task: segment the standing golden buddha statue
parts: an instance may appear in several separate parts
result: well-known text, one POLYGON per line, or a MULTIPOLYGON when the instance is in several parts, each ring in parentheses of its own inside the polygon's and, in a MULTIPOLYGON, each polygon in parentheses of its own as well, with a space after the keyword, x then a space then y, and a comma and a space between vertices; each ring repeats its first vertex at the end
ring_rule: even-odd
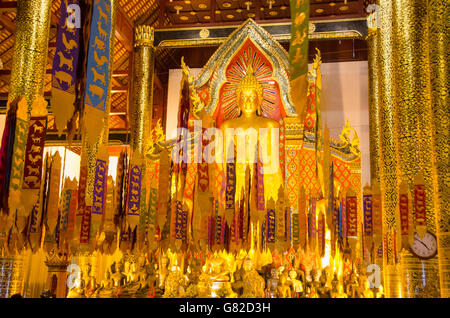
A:
POLYGON ((246 70, 246 74, 237 86, 235 93, 236 103, 240 111, 239 117, 226 120, 220 127, 223 135, 224 145, 223 149, 224 159, 224 171, 227 171, 229 163, 235 163, 236 176, 235 185, 235 202, 242 200, 241 195, 250 196, 250 206, 245 208, 250 212, 250 219, 255 228, 259 228, 255 223, 264 221, 264 213, 260 213, 271 197, 276 203, 279 188, 282 183, 282 179, 279 158, 279 123, 271 118, 264 117, 261 108, 264 97, 264 90, 262 85, 258 80, 250 63, 246 70), (243 191, 249 183, 248 177, 252 179, 250 193, 243 191), (261 173, 264 178, 256 180, 256 175, 261 173), (256 187, 263 190, 257 194, 256 187), (260 200, 263 195, 264 201, 260 200))

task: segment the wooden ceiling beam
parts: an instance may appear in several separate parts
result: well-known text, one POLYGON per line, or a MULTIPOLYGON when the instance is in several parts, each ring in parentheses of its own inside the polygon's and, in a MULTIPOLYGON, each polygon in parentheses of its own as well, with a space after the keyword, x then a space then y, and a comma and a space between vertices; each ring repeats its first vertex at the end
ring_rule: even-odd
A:
POLYGON ((115 32, 116 37, 122 44, 128 52, 133 52, 133 40, 134 36, 133 25, 122 8, 119 7, 117 11, 116 25, 115 32))
POLYGON ((5 12, 13 11, 17 10, 17 1, 10 1, 6 2, 4 1, 0 1, 0 13, 5 12))
POLYGON ((2 15, 0 11, 0 25, 1 25, 9 32, 13 34, 17 33, 16 32, 16 26, 14 22, 7 16, 3 14, 2 15))

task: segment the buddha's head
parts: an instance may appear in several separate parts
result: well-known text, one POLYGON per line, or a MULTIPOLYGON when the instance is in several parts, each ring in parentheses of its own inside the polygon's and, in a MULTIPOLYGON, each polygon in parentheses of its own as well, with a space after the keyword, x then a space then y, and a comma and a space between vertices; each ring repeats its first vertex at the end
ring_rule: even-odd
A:
POLYGON ((238 86, 236 90, 236 98, 238 106, 241 112, 246 115, 260 114, 260 108, 262 101, 263 93, 263 89, 261 85, 258 81, 254 73, 253 67, 249 64, 246 71, 246 75, 241 81, 238 86))

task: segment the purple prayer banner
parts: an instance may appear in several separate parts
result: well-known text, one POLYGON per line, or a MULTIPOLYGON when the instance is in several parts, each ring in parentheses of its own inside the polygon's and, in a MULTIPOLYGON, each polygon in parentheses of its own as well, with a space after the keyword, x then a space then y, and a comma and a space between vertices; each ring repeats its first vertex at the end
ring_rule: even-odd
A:
POLYGON ((104 209, 105 191, 106 182, 107 168, 107 163, 103 160, 97 159, 96 165, 96 169, 94 183, 93 197, 92 214, 103 214, 104 209))
POLYGON ((268 209, 267 214, 267 243, 275 243, 275 211, 272 209, 268 209))
POLYGON ((75 85, 77 78, 77 74, 76 72, 78 64, 79 54, 80 29, 75 27, 74 25, 68 25, 72 14, 67 12, 67 6, 74 5, 79 5, 79 0, 68 0, 64 1, 61 1, 60 18, 57 35, 55 56, 53 61, 52 74, 52 87, 75 95, 75 85))
POLYGON ((363 197, 364 217, 364 223, 365 235, 368 236, 372 236, 373 232, 372 219, 372 195, 364 195, 363 197))
POLYGON ((182 205, 181 201, 176 201, 175 220, 175 239, 183 240, 183 212, 182 205))
POLYGON ((141 169, 138 165, 134 165, 130 171, 130 177, 128 197, 128 215, 135 215, 139 216, 141 196, 141 181, 142 173, 141 169))
POLYGON ((263 165, 260 159, 261 158, 258 158, 257 169, 257 207, 258 211, 263 211, 265 210, 264 189, 264 178, 263 165))
POLYGON ((234 212, 235 205, 236 175, 236 168, 235 163, 227 163, 226 166, 226 210, 229 211, 234 212))

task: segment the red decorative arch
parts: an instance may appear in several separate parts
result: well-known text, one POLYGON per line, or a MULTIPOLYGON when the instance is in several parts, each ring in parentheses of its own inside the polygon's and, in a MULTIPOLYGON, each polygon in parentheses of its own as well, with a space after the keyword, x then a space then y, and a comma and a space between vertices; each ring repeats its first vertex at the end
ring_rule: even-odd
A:
POLYGON ((238 52, 234 55, 226 69, 226 81, 220 88, 218 104, 213 115, 218 128, 226 120, 239 117, 239 110, 236 101, 236 89, 241 80, 246 76, 247 65, 250 64, 255 71, 255 75, 263 88, 263 101, 261 106, 262 116, 270 118, 274 120, 279 121, 286 116, 280 96, 280 90, 279 85, 273 77, 273 65, 269 60, 250 39, 247 39, 238 52))

